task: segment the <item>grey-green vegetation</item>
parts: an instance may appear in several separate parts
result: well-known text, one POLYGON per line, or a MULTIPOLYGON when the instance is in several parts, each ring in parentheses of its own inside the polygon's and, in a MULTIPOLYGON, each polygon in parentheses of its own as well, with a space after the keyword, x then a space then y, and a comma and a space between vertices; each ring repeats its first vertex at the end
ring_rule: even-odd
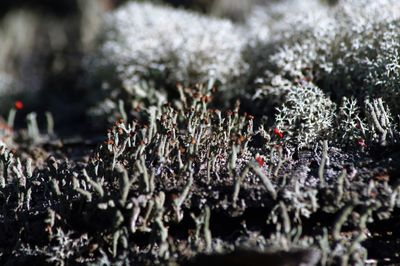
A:
POLYGON ((113 121, 101 142, 78 142, 78 147, 57 137, 53 117, 47 112, 44 126, 37 122, 37 113, 27 114, 27 127, 15 130, 14 119, 20 110, 11 109, 9 122, 0 120, 0 262, 8 265, 29 263, 56 265, 84 264, 93 265, 194 265, 215 264, 262 265, 267 261, 276 265, 362 265, 387 258, 393 263, 399 262, 399 235, 396 231, 400 211, 400 172, 399 43, 398 22, 400 14, 400 3, 394 0, 328 1, 306 0, 285 0, 276 2, 255 1, 240 23, 155 4, 132 2, 108 13, 97 41, 97 50, 83 59, 88 86, 85 113, 100 125, 113 121), (73 149, 86 150, 77 158, 73 156, 73 149))

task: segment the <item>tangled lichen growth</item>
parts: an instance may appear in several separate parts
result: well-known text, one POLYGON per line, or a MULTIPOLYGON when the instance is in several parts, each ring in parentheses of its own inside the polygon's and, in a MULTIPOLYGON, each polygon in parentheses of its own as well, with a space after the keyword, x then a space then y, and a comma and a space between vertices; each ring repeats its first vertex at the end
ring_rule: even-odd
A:
MULTIPOLYGON (((254 116, 240 114, 239 104, 233 111, 225 112, 208 107, 213 97, 211 84, 191 89, 180 87, 180 98, 177 102, 142 110, 142 120, 129 123, 120 120, 108 131, 107 138, 91 155, 87 162, 70 162, 52 157, 41 163, 32 159, 31 155, 11 153, 4 143, 1 147, 1 197, 2 209, 13 211, 4 213, 2 230, 10 227, 9 237, 1 242, 5 256, 9 262, 17 263, 29 258, 42 263, 103 263, 107 265, 132 262, 146 264, 150 261, 163 264, 173 261, 177 263, 196 263, 198 253, 230 253, 242 247, 259 252, 286 250, 288 259, 295 255, 314 265, 317 261, 327 264, 365 262, 367 254, 364 242, 369 237, 368 224, 373 218, 388 219, 394 215, 394 210, 399 206, 398 185, 391 185, 389 174, 377 172, 380 168, 362 166, 374 147, 394 145, 395 141, 390 135, 390 124, 382 120, 386 112, 380 99, 365 103, 375 111, 380 126, 366 126, 374 137, 366 139, 367 147, 361 146, 347 150, 346 141, 337 146, 328 126, 318 131, 318 125, 310 119, 308 129, 315 125, 315 134, 309 140, 309 145, 321 139, 328 139, 313 152, 306 153, 309 146, 300 146, 295 137, 289 136, 288 131, 298 132, 297 137, 309 133, 293 126, 265 130, 264 124, 254 128, 254 116), (222 218, 234 228, 243 232, 232 239, 218 226, 222 218), (331 224, 317 224, 314 217, 336 217, 331 224), (259 214, 256 224, 252 224, 250 218, 252 209, 259 214), (242 225, 234 223, 238 216, 244 221, 242 225), (309 227, 318 227, 311 234, 309 227), (300 147, 292 149, 296 142, 300 147), (349 227, 353 229, 342 233, 349 227)), ((301 97, 311 93, 315 98, 312 102, 302 101, 310 109, 297 118, 290 113, 298 107, 292 104, 286 112, 294 121, 316 115, 322 107, 329 111, 329 119, 334 119, 334 104, 312 106, 317 100, 326 101, 318 89, 309 85, 295 90, 301 97)), ((341 110, 342 128, 348 128, 361 119, 350 102, 346 100, 341 110)), ((395 169, 395 163, 381 161, 389 169, 395 169)), ((279 258, 278 253, 267 253, 273 260, 279 258)), ((32 142, 38 149, 42 142, 32 142)), ((288 103, 297 99, 293 94, 288 103)))
POLYGON ((326 136, 332 127, 333 125, 336 106, 327 98, 325 96, 323 92, 312 84, 306 84, 303 86, 298 86, 290 89, 282 106, 278 111, 276 118, 276 127, 285 132, 287 132, 286 139, 301 148, 305 147, 313 143, 321 136, 326 136))
MULTIPOLYGON (((399 235, 395 232, 400 209, 399 184, 399 111, 395 103, 397 78, 392 56, 396 56, 395 26, 396 4, 389 0, 371 1, 363 0, 362 4, 371 3, 365 11, 357 2, 341 1, 335 6, 318 4, 315 8, 327 16, 318 27, 308 21, 289 27, 297 12, 282 8, 295 0, 288 0, 266 13, 269 33, 249 31, 240 43, 230 43, 227 50, 212 49, 207 44, 202 51, 199 39, 222 49, 217 44, 238 38, 239 31, 251 25, 264 25, 262 21, 248 21, 239 26, 226 21, 154 5, 133 3, 110 14, 108 36, 102 44, 107 69, 92 69, 105 74, 99 82, 105 82, 101 96, 89 99, 98 105, 97 113, 114 123, 100 140, 63 139, 57 136, 51 114, 29 113, 26 117, 26 128, 14 126, 14 118, 23 115, 21 102, 12 109, 7 122, 0 121, 0 264, 15 264, 29 262, 37 264, 140 265, 198 265, 234 262, 255 265, 269 262, 281 265, 362 265, 373 259, 381 261, 391 252, 390 258, 394 261, 399 235), (231 77, 243 74, 249 80, 255 73, 231 71, 247 64, 253 70, 267 70, 259 87, 235 87, 231 77), (257 57, 247 61, 242 49, 254 49, 254 55, 266 51, 256 66, 252 64, 257 57), (358 20, 376 12, 378 7, 386 12, 383 19, 358 20), (383 83, 372 84, 383 76, 381 66, 389 69, 383 83), (369 40, 374 35, 390 35, 387 39, 369 40), (133 26, 144 30, 134 36, 130 34, 133 26), (162 36, 166 45, 161 47, 154 36, 162 36), (220 25, 222 39, 213 39, 220 25), (266 105, 254 114, 244 112, 259 108, 259 104, 266 105), (186 19, 194 25, 181 25, 180 18, 186 19), (335 40, 352 46, 334 46, 335 40), (315 47, 318 35, 326 37, 315 47), (282 18, 271 26, 275 14, 282 18), (370 52, 378 47, 379 52, 373 57, 370 52), (199 33, 196 24, 207 30, 199 33), (44 117, 44 123, 37 122, 37 117, 44 117), (164 25, 167 14, 171 24, 164 25), (368 30, 354 35, 360 28, 368 30), (160 76, 154 78, 153 67, 160 76), (344 81, 346 86, 333 86, 344 81), (224 61, 232 53, 232 61, 224 61), (379 246, 387 240, 391 245, 379 246), (378 24, 381 33, 374 32, 378 24), (209 77, 211 68, 217 71, 209 77), (256 104, 248 99, 259 99, 256 104), (222 105, 226 99, 235 99, 222 105)), ((300 6, 294 7, 302 15, 308 9, 300 6)), ((255 85, 248 80, 247 86, 255 85)))
POLYGON ((397 28, 400 12, 399 2, 390 0, 372 1, 366 0, 357 2, 342 0, 336 5, 330 8, 321 9, 317 12, 304 11, 292 17, 286 17, 278 24, 278 36, 271 42, 264 42, 265 47, 272 51, 265 63, 266 73, 260 77, 264 78, 260 93, 268 96, 280 89, 280 84, 273 84, 273 80, 278 76, 292 83, 296 83, 302 80, 312 81, 335 100, 340 101, 341 97, 355 95, 360 102, 369 97, 382 97, 392 109, 398 109, 399 93, 397 83, 398 78, 396 69, 399 63, 398 56, 399 49, 397 28), (283 24, 283 30, 279 26, 283 24))

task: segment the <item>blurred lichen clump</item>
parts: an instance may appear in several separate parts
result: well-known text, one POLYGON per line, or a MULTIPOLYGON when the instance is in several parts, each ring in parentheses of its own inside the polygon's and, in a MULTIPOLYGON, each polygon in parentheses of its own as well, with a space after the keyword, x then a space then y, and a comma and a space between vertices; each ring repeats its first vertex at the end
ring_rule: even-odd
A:
MULTIPOLYGON (((129 99, 141 97, 146 98, 151 102, 153 93, 148 94, 151 87, 156 86, 158 90, 164 87, 164 102, 170 89, 181 83, 186 86, 205 82, 209 79, 214 79, 226 86, 236 84, 246 73, 248 66, 241 55, 246 43, 245 33, 228 20, 213 18, 192 12, 165 7, 147 3, 139 3, 131 2, 108 14, 104 21, 106 30, 100 37, 98 53, 88 60, 88 66, 89 74, 96 83, 103 88, 104 94, 112 99, 123 98, 130 105, 129 99)), ((95 91, 93 96, 102 99, 95 91)))

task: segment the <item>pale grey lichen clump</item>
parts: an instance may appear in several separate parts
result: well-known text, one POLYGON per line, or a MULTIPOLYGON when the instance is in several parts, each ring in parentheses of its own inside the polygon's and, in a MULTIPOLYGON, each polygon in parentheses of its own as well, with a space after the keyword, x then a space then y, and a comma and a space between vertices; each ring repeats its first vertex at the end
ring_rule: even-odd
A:
POLYGON ((123 100, 125 108, 129 111, 139 107, 164 104, 171 95, 176 95, 176 84, 182 84, 186 86, 206 82, 211 79, 217 81, 220 89, 225 91, 224 98, 228 99, 240 90, 247 77, 248 65, 241 54, 247 43, 246 34, 242 27, 235 25, 229 20, 209 17, 192 12, 146 3, 131 2, 108 14, 104 22, 105 30, 101 36, 97 53, 89 59, 87 64, 88 74, 96 84, 91 97, 94 103, 90 112, 91 116, 102 117, 106 114, 113 119, 117 118, 121 106, 118 102, 123 100))
MULTIPOLYGON (((400 5, 392 0, 364 1, 357 3, 344 0, 335 5, 329 5, 317 0, 298 1, 287 0, 279 2, 255 6, 243 25, 235 25, 227 20, 212 18, 182 10, 142 3, 130 3, 109 14, 105 22, 106 30, 99 48, 100 57, 93 61, 92 73, 102 82, 104 97, 91 112, 99 116, 109 113, 110 117, 126 117, 125 111, 130 115, 135 108, 166 103, 170 93, 161 88, 182 82, 187 85, 212 79, 219 81, 226 90, 223 95, 229 99, 240 96, 255 113, 271 112, 276 106, 287 108, 287 100, 294 95, 301 84, 313 83, 320 96, 328 102, 341 102, 344 96, 354 96, 360 103, 369 98, 382 98, 396 113, 398 96, 397 58, 398 48, 396 25, 400 12, 400 5), (240 78, 242 83, 234 83, 240 78), (253 105, 254 99, 260 103, 253 105)), ((297 134, 296 140, 305 139, 300 146, 313 143, 321 128, 311 121, 313 129, 306 133, 302 130, 292 133, 294 128, 288 128, 288 139, 291 134, 297 134)), ((326 126, 327 121, 317 116, 311 120, 326 126)), ((283 112, 278 114, 279 126, 288 127, 281 119, 283 112)), ((346 141, 355 142, 361 135, 349 137, 346 141)), ((296 121, 290 114, 284 114, 291 121, 296 121)), ((292 115, 302 117, 295 109, 292 115)), ((308 128, 301 118, 299 123, 308 128)), ((319 110, 327 111, 322 104, 319 110)), ((361 111, 366 108, 362 104, 361 111)))
MULTIPOLYGON (((276 66, 275 60, 272 56, 282 50, 284 50, 294 42, 296 42, 303 37, 302 34, 307 31, 311 31, 314 26, 321 23, 326 24, 327 15, 330 9, 327 5, 318 0, 308 0, 304 1, 290 0, 285 0, 262 5, 260 4, 254 7, 251 12, 245 23, 248 32, 249 46, 246 52, 252 56, 248 58, 252 73, 249 73, 265 85, 275 77, 280 76, 284 76, 284 71, 276 66)), ((272 91, 264 89, 265 94, 272 91)), ((271 87, 280 87, 275 85, 271 87)))
POLYGON ((366 99, 363 106, 360 107, 354 98, 349 98, 344 97, 339 108, 317 87, 311 83, 303 83, 289 89, 284 99, 281 107, 277 108, 277 113, 275 117, 275 126, 280 132, 284 132, 284 141, 287 145, 297 149, 312 148, 318 146, 320 140, 328 140, 343 148, 347 148, 357 146, 362 147, 366 145, 365 143, 372 143, 385 146, 389 143, 394 143, 398 141, 399 137, 398 130, 399 132, 398 124, 393 117, 389 108, 382 98, 366 99))
POLYGON ((329 11, 329 7, 320 0, 306 0, 302 1, 292 0, 283 0, 274 2, 261 1, 253 6, 245 22, 246 27, 248 30, 250 37, 253 41, 257 40, 261 42, 270 42, 273 40, 277 40, 301 27, 306 24, 311 24, 320 22, 322 17, 326 17, 326 13, 329 11))
POLYGON ((284 80, 295 83, 301 80, 311 80, 323 90, 331 95, 338 102, 341 97, 355 94, 360 100, 364 100, 367 96, 376 97, 383 97, 393 109, 398 109, 397 101, 399 100, 398 74, 399 58, 398 60, 399 44, 398 40, 400 36, 397 30, 400 16, 400 2, 391 0, 372 1, 368 0, 355 2, 345 0, 330 8, 321 9, 320 12, 313 12, 305 11, 295 16, 284 19, 275 26, 281 32, 270 44, 276 51, 271 54, 266 62, 265 69, 264 81, 258 94, 264 94, 267 99, 270 91, 276 93, 280 86, 274 86, 273 81, 278 75, 284 80))
POLYGON ((329 137, 327 135, 330 131, 334 121, 336 106, 329 98, 327 98, 321 90, 312 84, 304 84, 304 85, 291 88, 288 93, 281 108, 279 108, 276 118, 276 125, 279 130, 286 132, 286 140, 294 144, 299 148, 303 148, 315 142, 321 136, 329 137))
POLYGON ((162 80, 168 84, 205 82, 210 78, 214 78, 224 83, 245 73, 247 67, 241 56, 242 49, 246 43, 243 33, 228 20, 207 17, 191 12, 165 7, 156 6, 149 3, 138 3, 132 2, 111 13, 106 19, 105 23, 108 30, 105 34, 105 42, 101 45, 100 52, 105 63, 115 66, 116 73, 121 80, 124 87, 132 87, 142 78, 162 80))

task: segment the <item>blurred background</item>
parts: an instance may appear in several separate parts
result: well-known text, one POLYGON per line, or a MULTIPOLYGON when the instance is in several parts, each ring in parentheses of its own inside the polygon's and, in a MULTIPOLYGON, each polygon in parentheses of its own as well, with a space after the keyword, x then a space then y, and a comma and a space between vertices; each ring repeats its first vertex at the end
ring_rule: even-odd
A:
MULTIPOLYGON (((63 132, 77 130, 80 126, 70 121, 75 121, 82 113, 82 99, 84 91, 81 84, 82 70, 81 58, 90 51, 101 23, 101 17, 103 13, 116 7, 121 2, 109 0, 63 0, 59 1, 43 0, 34 1, 16 0, 5 0, 0 2, 0 111, 4 118, 15 101, 20 99, 24 104, 24 108, 17 118, 17 125, 23 123, 22 119, 26 113, 33 111, 40 113, 51 111, 56 119, 57 125, 63 132)), ((43 120, 39 114, 39 121, 43 120)))

